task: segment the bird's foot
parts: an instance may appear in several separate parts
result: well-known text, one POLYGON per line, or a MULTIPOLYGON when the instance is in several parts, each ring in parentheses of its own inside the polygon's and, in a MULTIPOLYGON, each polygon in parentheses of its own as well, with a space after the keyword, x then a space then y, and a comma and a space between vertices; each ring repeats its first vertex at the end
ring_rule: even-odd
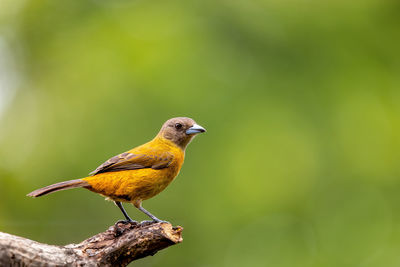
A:
POLYGON ((149 221, 151 220, 145 220, 140 222, 141 225, 147 225, 155 223, 166 223, 171 224, 170 222, 158 219, 152 219, 154 220, 149 221))
POLYGON ((119 223, 126 224, 138 224, 138 222, 133 220, 120 220, 116 222, 115 225, 116 227, 119 223))
POLYGON ((117 236, 119 236, 123 234, 125 230, 126 230, 134 226, 138 225, 138 222, 133 220, 119 220, 114 224, 115 234, 117 236), (128 225, 129 223, 129 227, 120 227, 118 224, 128 225))

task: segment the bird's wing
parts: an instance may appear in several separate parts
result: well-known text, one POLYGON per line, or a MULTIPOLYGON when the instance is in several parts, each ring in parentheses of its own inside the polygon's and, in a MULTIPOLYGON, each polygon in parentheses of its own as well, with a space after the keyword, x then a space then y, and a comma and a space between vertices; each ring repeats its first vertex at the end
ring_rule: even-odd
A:
POLYGON ((151 153, 147 154, 125 152, 119 155, 113 157, 108 160, 98 167, 97 169, 90 173, 90 175, 95 175, 100 173, 109 172, 121 171, 126 170, 131 170, 147 168, 158 169, 162 169, 168 167, 171 163, 174 157, 172 153, 168 152, 151 153))

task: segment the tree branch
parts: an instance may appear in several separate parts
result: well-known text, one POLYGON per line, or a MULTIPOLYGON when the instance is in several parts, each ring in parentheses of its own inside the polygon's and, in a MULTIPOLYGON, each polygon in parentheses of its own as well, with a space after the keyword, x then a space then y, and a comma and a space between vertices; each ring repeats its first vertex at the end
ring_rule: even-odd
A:
POLYGON ((160 250, 175 244, 182 242, 182 227, 177 227, 173 228, 171 224, 167 223, 155 223, 146 222, 139 224, 123 224, 119 223, 118 227, 112 226, 106 231, 89 238, 78 244, 71 244, 64 246, 57 246, 44 244, 24 238, 0 232, 0 266, 125 266, 134 260, 148 256, 153 255, 160 250))

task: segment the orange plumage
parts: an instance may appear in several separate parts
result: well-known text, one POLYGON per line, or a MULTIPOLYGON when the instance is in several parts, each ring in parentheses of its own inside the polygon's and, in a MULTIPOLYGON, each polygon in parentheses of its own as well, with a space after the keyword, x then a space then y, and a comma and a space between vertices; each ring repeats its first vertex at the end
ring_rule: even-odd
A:
POLYGON ((126 170, 115 172, 109 172, 101 173, 81 179, 88 182, 90 186, 89 190, 105 196, 115 201, 130 202, 135 204, 139 201, 148 199, 156 195, 166 188, 178 174, 183 164, 185 152, 172 142, 157 135, 155 139, 143 145, 126 152, 135 155, 145 155, 152 159, 157 163, 161 160, 170 156, 169 166, 165 168, 159 169, 146 168, 130 170, 126 170), (166 150, 171 155, 166 155, 166 150))
POLYGON ((182 117, 170 119, 164 124, 156 137, 151 141, 112 158, 101 165, 89 176, 81 179, 67 181, 48 186, 31 192, 28 196, 37 197, 61 190, 73 188, 82 187, 94 192, 100 194, 113 201, 121 210, 128 221, 132 221, 123 208, 120 202, 129 202, 133 204, 140 210, 149 216, 155 221, 161 221, 141 206, 142 201, 150 198, 156 195, 165 189, 179 173, 183 163, 185 154, 185 149, 195 135, 206 130, 195 123, 192 119, 182 117))

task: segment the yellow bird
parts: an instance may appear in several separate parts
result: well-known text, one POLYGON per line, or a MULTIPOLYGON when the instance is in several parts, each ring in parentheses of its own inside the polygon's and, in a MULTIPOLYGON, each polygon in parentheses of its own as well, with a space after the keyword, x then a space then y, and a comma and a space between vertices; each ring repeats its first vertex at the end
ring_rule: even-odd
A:
POLYGON ((184 159, 186 147, 197 134, 207 131, 204 128, 197 124, 193 119, 185 117, 177 117, 166 121, 159 132, 153 140, 119 155, 111 158, 101 165, 86 178, 66 181, 47 186, 29 193, 28 196, 37 197, 61 190, 76 188, 84 188, 104 196, 108 199, 113 200, 120 209, 125 217, 127 222, 133 222, 124 209, 121 202, 129 202, 156 222, 163 222, 142 207, 142 201, 150 198, 156 195, 165 189, 178 174, 182 166, 184 159))

